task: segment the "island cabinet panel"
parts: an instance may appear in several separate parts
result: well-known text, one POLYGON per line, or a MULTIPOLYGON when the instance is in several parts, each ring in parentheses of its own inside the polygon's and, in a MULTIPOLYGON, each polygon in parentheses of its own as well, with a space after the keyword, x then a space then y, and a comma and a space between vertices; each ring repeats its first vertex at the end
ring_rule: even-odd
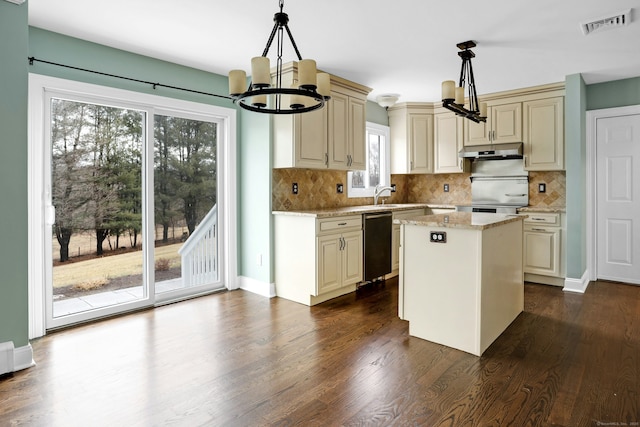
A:
MULTIPOLYGON (((401 226, 394 223, 392 227, 392 273, 387 277, 396 276, 400 266, 400 232, 401 226)), ((425 214, 425 209, 413 209, 413 210, 393 212, 393 220, 405 219, 420 216, 425 214)))
POLYGON ((402 223, 399 310, 400 317, 409 321, 409 334, 421 338, 480 356, 524 309, 524 278, 522 256, 522 241, 523 225, 522 220, 506 220, 481 229, 460 227, 458 218, 465 218, 459 212, 446 215, 434 215, 419 218, 436 218, 440 225, 426 225, 412 220, 402 223), (438 243, 432 241, 431 232, 446 233, 446 239, 438 243), (445 226, 447 219, 453 226, 445 226))
POLYGON ((326 218, 317 218, 311 215, 275 215, 275 256, 276 296, 308 305, 314 305, 332 298, 354 291, 357 283, 362 282, 363 247, 362 216, 358 214, 326 218))

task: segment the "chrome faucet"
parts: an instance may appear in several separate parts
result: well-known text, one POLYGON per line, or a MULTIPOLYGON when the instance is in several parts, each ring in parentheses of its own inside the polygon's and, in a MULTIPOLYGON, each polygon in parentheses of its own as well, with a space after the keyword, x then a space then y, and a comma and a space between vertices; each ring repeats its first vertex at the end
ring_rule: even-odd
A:
POLYGON ((377 205, 378 203, 378 199, 381 193, 386 190, 393 191, 393 187, 389 186, 384 186, 376 185, 374 192, 374 205, 377 205))

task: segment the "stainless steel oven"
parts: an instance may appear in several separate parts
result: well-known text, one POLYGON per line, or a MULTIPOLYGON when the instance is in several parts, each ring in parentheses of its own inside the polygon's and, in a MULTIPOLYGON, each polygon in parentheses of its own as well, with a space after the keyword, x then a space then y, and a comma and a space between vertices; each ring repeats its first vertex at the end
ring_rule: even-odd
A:
POLYGON ((474 160, 472 164, 471 185, 472 205, 457 206, 455 210, 465 212, 482 212, 514 214, 519 207, 527 206, 529 198, 528 194, 529 180, 528 171, 524 170, 522 159, 506 159, 502 160, 474 160))

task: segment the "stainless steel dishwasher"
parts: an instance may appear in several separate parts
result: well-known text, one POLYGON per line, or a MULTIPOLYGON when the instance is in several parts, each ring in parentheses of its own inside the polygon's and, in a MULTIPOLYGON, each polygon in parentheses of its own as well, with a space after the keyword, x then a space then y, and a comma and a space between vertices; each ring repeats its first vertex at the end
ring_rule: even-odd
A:
POLYGON ((377 212, 364 215, 364 281, 368 282, 392 272, 392 212, 377 212))

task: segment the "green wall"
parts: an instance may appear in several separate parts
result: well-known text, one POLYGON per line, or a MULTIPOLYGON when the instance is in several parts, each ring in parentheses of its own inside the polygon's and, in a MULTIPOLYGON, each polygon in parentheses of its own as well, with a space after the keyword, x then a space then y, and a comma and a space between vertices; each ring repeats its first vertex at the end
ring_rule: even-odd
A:
POLYGON ((371 101, 367 101, 366 106, 366 121, 382 125, 388 126, 388 115, 387 110, 376 103, 371 101))
POLYGON ((565 155, 566 177, 567 248, 565 253, 567 269, 566 273, 568 278, 580 279, 586 270, 586 135, 585 119, 587 95, 585 84, 580 74, 566 76, 565 85, 565 155))
POLYGON ((587 85, 580 74, 574 74, 566 77, 565 84, 566 97, 565 116, 565 146, 567 209, 567 246, 566 250, 567 268, 567 277, 577 279, 581 278, 587 267, 586 216, 587 207, 586 202, 587 185, 586 180, 586 111, 599 109, 620 107, 640 104, 640 77, 587 85))
POLYGON ((270 126, 271 120, 269 115, 241 110, 241 144, 238 148, 238 153, 242 166, 239 172, 238 194, 241 228, 239 234, 238 245, 240 249, 239 266, 239 275, 265 283, 273 283, 275 277, 272 256, 273 250, 273 227, 271 211, 271 153, 270 126), (258 255, 262 255, 262 265, 258 265, 258 255))
POLYGON ((586 88, 586 92, 587 100, 586 109, 590 110, 628 106, 640 104, 640 77, 626 79, 589 85, 586 88))
POLYGON ((27 195, 27 103, 28 91, 27 68, 28 45, 27 4, 17 5, 8 2, 0 1, 0 82, 0 142, 2 149, 0 160, 0 222, 3 227, 2 239, 4 243, 0 247, 0 343, 12 341, 15 347, 21 347, 28 344, 28 286, 27 195))

